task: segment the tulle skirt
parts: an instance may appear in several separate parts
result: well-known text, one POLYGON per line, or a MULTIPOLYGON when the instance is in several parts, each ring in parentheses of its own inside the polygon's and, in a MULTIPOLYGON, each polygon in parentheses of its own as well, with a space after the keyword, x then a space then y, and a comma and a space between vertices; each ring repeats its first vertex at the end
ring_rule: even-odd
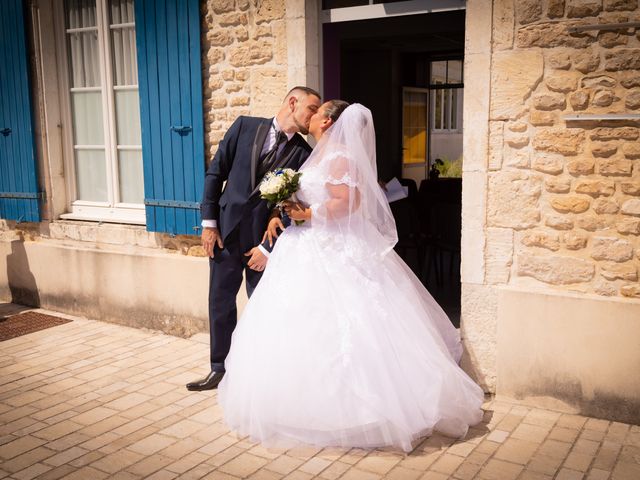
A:
POLYGON ((392 251, 376 259, 361 252, 346 251, 328 236, 318 235, 314 228, 289 227, 279 238, 260 283, 247 305, 234 332, 230 353, 225 362, 227 373, 219 387, 218 398, 228 425, 239 433, 270 447, 289 447, 301 444, 347 447, 370 447, 391 446, 410 451, 418 439, 436 430, 453 437, 463 437, 470 426, 482 420, 483 391, 457 365, 461 352, 458 334, 442 310, 402 260, 392 251))

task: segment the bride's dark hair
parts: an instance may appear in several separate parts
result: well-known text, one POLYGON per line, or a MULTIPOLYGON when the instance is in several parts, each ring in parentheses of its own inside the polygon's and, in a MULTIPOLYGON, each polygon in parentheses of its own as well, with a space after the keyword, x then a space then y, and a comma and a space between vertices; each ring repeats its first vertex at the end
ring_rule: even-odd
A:
POLYGON ((345 101, 337 99, 333 99, 335 100, 330 100, 326 102, 327 106, 325 108, 324 112, 325 116, 331 119, 335 123, 344 110, 349 106, 349 103, 345 101))

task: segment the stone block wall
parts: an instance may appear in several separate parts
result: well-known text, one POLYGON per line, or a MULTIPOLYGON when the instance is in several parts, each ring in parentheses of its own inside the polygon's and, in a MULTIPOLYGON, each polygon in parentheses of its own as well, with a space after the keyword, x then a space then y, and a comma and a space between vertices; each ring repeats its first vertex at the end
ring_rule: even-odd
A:
POLYGON ((205 121, 205 150, 208 162, 212 159, 218 144, 233 121, 240 115, 273 116, 277 111, 288 89, 287 27, 288 18, 286 0, 207 0, 201 4, 202 38, 203 97, 205 121))
POLYGON ((494 0, 491 43, 490 94, 488 145, 485 265, 485 285, 504 285, 583 292, 603 296, 640 297, 638 274, 640 263, 640 121, 569 121, 564 117, 579 114, 640 114, 640 28, 626 28, 570 32, 570 26, 640 22, 638 0, 494 0))

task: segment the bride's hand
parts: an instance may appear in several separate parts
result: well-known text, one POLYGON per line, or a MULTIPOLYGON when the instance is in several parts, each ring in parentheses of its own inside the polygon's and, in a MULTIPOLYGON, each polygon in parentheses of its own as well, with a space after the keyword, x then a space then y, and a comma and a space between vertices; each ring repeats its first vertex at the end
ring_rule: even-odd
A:
POLYGON ((311 209, 306 207, 300 203, 286 201, 283 205, 285 211, 290 218, 295 221, 304 221, 311 220, 312 213, 311 209))
POLYGON ((270 247, 272 247, 274 239, 278 238, 277 230, 284 231, 285 228, 279 216, 273 216, 269 222, 261 243, 263 243, 268 238, 270 247))

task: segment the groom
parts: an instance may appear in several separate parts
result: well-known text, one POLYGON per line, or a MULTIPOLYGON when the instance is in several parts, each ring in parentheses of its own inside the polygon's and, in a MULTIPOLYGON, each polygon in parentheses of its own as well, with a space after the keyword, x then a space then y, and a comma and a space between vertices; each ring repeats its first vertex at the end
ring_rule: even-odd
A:
POLYGON ((297 86, 287 94, 277 115, 271 119, 241 116, 231 126, 222 140, 206 174, 203 200, 201 204, 203 246, 210 259, 209 302, 210 352, 211 372, 204 378, 187 384, 187 390, 198 391, 216 389, 225 374, 224 361, 230 349, 231 337, 237 321, 236 297, 245 271, 247 295, 251 296, 265 268, 268 253, 260 243, 270 214, 266 201, 260 198, 258 187, 263 175, 277 168, 300 168, 312 149, 298 133, 307 134, 310 120, 320 107, 320 95, 312 88, 297 86))

